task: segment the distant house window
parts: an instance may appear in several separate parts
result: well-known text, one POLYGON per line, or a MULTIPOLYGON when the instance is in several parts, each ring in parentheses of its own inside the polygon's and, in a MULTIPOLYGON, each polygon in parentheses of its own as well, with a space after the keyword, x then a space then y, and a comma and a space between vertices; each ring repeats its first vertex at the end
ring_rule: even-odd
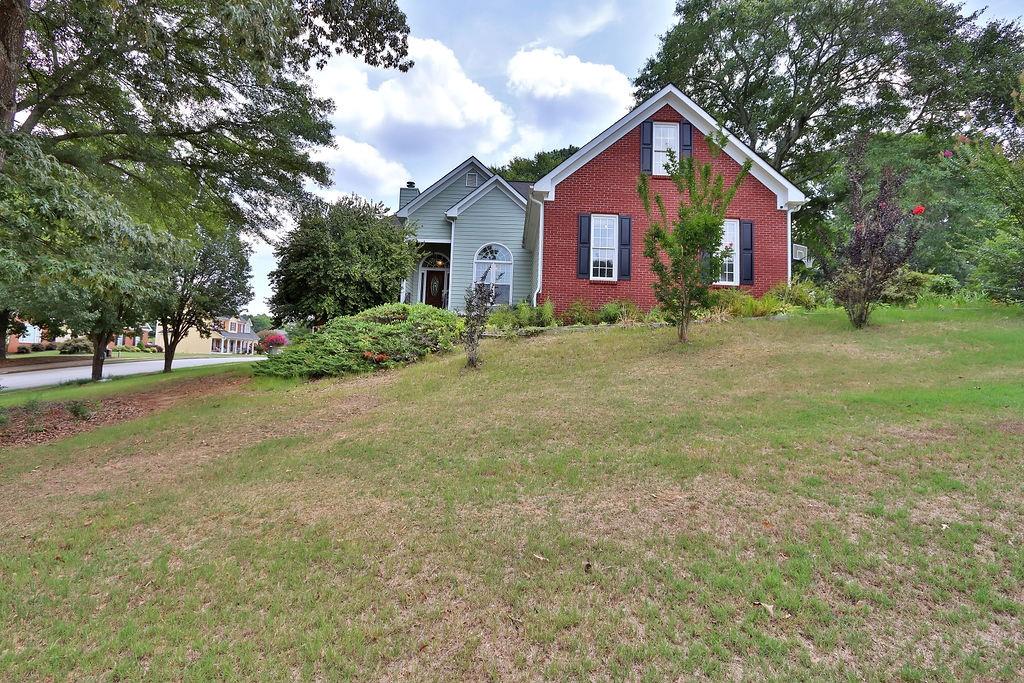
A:
POLYGON ((232 332, 236 332, 236 323, 232 322, 230 323, 229 324, 229 331, 232 332))
POLYGON ((679 158, 679 123, 653 123, 653 173, 657 175, 667 175, 665 165, 668 160, 668 149, 675 153, 677 162, 679 158))
POLYGON ((592 214, 591 219, 591 270, 590 274, 592 280, 617 280, 617 256, 619 219, 618 215, 608 215, 592 214))
POLYGON ((724 221, 723 226, 722 248, 727 249, 728 253, 723 261, 722 270, 717 284, 734 285, 739 285, 739 270, 737 266, 737 252, 739 245, 739 220, 729 219, 724 221))
POLYGON ((495 304, 512 304, 512 290, 513 258, 511 252, 501 244, 493 243, 484 246, 478 251, 474 260, 474 281, 486 283, 492 285, 495 293, 495 304))
POLYGON ((467 174, 466 179, 466 186, 474 188, 479 186, 479 174, 472 172, 467 174))

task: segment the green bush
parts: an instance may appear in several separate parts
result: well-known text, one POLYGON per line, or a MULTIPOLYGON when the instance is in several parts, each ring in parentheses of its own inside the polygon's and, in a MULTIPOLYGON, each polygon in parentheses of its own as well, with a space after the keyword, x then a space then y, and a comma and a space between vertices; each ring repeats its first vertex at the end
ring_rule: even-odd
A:
POLYGON ((769 292, 759 299, 742 290, 734 289, 720 289, 713 291, 711 299, 712 308, 721 310, 734 317, 763 317, 788 312, 792 306, 783 301, 776 295, 769 292))
POLYGON ((89 420, 92 416, 92 412, 84 401, 74 400, 67 403, 66 406, 69 413, 74 417, 80 420, 89 420))
POLYGON ((629 300, 617 300, 603 305, 597 312, 597 317, 600 322, 610 324, 618 324, 622 323, 626 324, 639 322, 644 320, 645 316, 638 306, 633 302, 629 300))
POLYGON ((927 292, 932 276, 926 273, 905 269, 898 273, 894 279, 884 291, 880 300, 883 303, 898 306, 907 306, 916 302, 920 296, 927 292))
POLYGON ((928 285, 928 292, 935 295, 941 296, 952 297, 960 293, 962 286, 960 282, 953 276, 948 274, 941 273, 937 274, 933 274, 928 285))
POLYGON ((48 349, 44 343, 32 343, 31 346, 31 352, 42 352, 48 349))
POLYGON ((563 313, 561 317, 563 325, 592 325, 597 324, 598 318, 595 312, 582 300, 575 300, 570 305, 563 313))
POLYGON ((511 331, 535 327, 550 327, 555 325, 554 304, 549 300, 540 306, 533 306, 523 299, 515 306, 502 305, 495 308, 488 317, 488 327, 504 331, 511 331))
POLYGON ((27 345, 19 345, 16 349, 16 354, 29 354, 31 351, 31 347, 27 345))
POLYGON ((825 291, 819 288, 811 280, 795 279, 788 285, 782 281, 767 291, 766 295, 771 295, 784 303, 807 310, 813 310, 830 303, 830 297, 825 291))
POLYGON ((428 354, 450 351, 459 342, 463 327, 462 320, 454 313, 424 304, 386 304, 349 316, 335 318, 320 331, 284 348, 256 366, 255 373, 263 375, 316 378, 364 372, 379 368, 387 368, 414 362, 428 354))
POLYGON ((89 354, 93 353, 92 344, 84 337, 76 337, 63 341, 58 344, 58 350, 59 354, 89 354))

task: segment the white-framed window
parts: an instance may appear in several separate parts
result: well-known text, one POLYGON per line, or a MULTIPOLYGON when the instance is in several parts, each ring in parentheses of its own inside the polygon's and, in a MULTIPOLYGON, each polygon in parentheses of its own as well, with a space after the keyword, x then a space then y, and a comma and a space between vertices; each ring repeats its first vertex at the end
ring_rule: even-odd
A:
POLYGON ((723 224, 722 248, 729 250, 723 261, 720 277, 716 284, 739 285, 739 267, 738 262, 739 240, 739 220, 727 219, 723 224))
POLYGON ((471 172, 466 174, 466 186, 474 188, 479 186, 479 176, 476 172, 471 172))
POLYGON ((676 160, 679 160, 679 123, 660 123, 654 122, 653 127, 653 165, 652 172, 656 175, 667 175, 665 165, 668 160, 667 151, 671 149, 675 152, 676 160))
POLYGON ((487 283, 492 285, 495 293, 495 304, 512 304, 512 297, 513 258, 509 249, 500 243, 492 243, 483 246, 478 251, 474 260, 474 281, 487 283))
POLYGON ((614 215, 591 214, 591 225, 590 280, 608 280, 613 281, 617 279, 618 271, 619 216, 614 215))

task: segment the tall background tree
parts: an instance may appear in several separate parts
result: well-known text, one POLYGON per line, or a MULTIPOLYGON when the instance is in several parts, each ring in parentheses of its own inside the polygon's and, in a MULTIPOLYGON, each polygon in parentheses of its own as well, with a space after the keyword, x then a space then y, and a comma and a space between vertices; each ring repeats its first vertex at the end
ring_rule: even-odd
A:
POLYGON ((674 82, 767 160, 806 190, 813 201, 794 215, 798 240, 813 244, 829 229, 832 209, 846 198, 833 193, 843 151, 858 131, 885 132, 893 139, 918 134, 928 136, 940 150, 957 134, 978 131, 1004 139, 1020 137, 1022 129, 1014 114, 1013 93, 1024 64, 1024 34, 1017 22, 983 21, 979 12, 964 13, 961 5, 943 0, 681 0, 676 5, 677 24, 664 34, 659 51, 647 62, 635 80, 637 99, 641 99, 674 82))
POLYGON ((159 302, 155 312, 161 326, 164 345, 164 373, 171 372, 176 350, 182 339, 193 330, 201 335, 209 335, 214 322, 218 317, 237 315, 252 297, 250 255, 251 250, 236 233, 229 231, 214 231, 199 227, 197 241, 187 246, 184 255, 175 262, 171 274, 172 286, 166 298, 159 302))
POLYGON ((302 323, 317 327, 340 315, 349 315, 383 303, 397 301, 401 281, 411 273, 416 261, 414 231, 411 225, 396 222, 383 204, 370 202, 354 195, 344 197, 332 204, 319 200, 311 200, 301 214, 297 226, 285 236, 275 249, 278 266, 269 276, 274 292, 268 304, 276 321, 284 323, 302 323))
POLYGON ((514 157, 504 165, 494 167, 490 169, 507 180, 530 182, 540 179, 579 150, 579 147, 571 145, 563 148, 538 152, 532 157, 514 157))
POLYGON ((322 66, 333 52, 358 55, 371 65, 407 69, 407 23, 394 0, 269 0, 257 3, 244 0, 127 0, 115 3, 98 0, 3 0, 0 4, 0 37, 12 50, 0 64, 1 121, 12 121, 17 134, 35 136, 45 151, 80 170, 97 185, 116 193, 132 212, 152 224, 195 224, 194 212, 217 213, 235 229, 260 230, 274 225, 276 211, 294 209, 308 182, 327 183, 326 166, 310 160, 308 152, 315 145, 331 145, 330 102, 314 97, 307 74, 313 65, 322 66))

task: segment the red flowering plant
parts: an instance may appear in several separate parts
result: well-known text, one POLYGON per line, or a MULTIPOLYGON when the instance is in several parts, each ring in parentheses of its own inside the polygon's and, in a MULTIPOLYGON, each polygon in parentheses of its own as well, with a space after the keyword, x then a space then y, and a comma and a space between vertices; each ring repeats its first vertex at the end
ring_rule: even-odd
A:
POLYGON ((264 336, 259 343, 262 351, 267 352, 273 352, 274 350, 287 345, 288 341, 287 337, 283 334, 279 332, 273 332, 264 336))
POLYGON ((876 191, 869 191, 867 187, 868 172, 864 160, 868 139, 862 137, 854 146, 848 163, 849 211, 853 226, 845 243, 838 251, 838 262, 831 278, 834 297, 845 309, 854 328, 862 328, 867 324, 872 308, 881 300, 883 293, 909 261, 923 230, 923 221, 916 219, 924 213, 925 207, 919 204, 909 211, 901 208, 901 194, 907 178, 907 172, 896 172, 889 166, 882 168, 876 191))

